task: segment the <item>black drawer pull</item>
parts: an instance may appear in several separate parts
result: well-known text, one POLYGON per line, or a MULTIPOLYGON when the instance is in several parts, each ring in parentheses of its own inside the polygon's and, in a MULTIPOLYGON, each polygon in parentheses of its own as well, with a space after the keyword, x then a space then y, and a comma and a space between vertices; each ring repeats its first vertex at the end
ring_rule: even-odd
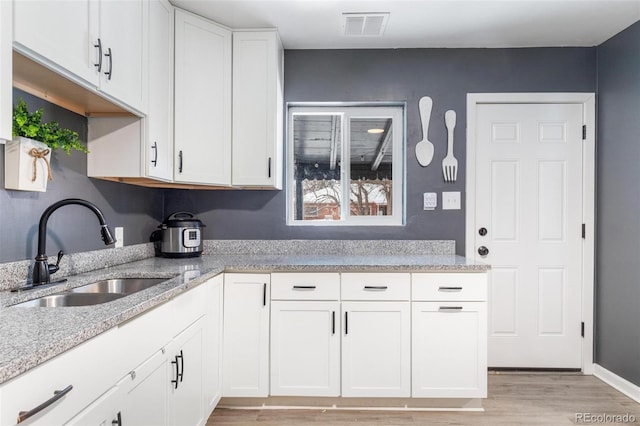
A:
POLYGON ((332 335, 335 335, 335 311, 332 311, 332 335))
POLYGON ((460 311, 464 308, 460 306, 440 306, 439 309, 441 311, 460 311))
POLYGON ((263 283, 263 306, 266 306, 267 294, 267 284, 265 283, 263 283))
POLYGON ((440 291, 462 291, 463 289, 463 287, 447 286, 441 286, 437 289, 440 291))
POLYGON ((178 356, 176 355, 171 363, 175 365, 175 380, 171 380, 171 382, 174 386, 174 390, 178 388, 179 379, 180 377, 178 361, 178 356))
POLYGON ((117 415, 116 419, 111 422, 113 426, 122 426, 122 419, 121 412, 118 412, 117 415))
POLYGON ((378 290, 383 291, 388 289, 388 286, 379 286, 365 285, 364 288, 366 290, 378 290))
POLYGON ((345 312, 345 335, 348 335, 348 312, 345 312))
POLYGON ((180 358, 180 371, 178 375, 181 384, 183 380, 184 368, 184 359, 183 352, 181 349, 180 353, 181 354, 176 357, 179 358, 180 358))
POLYGON ((31 417, 58 401, 67 394, 73 389, 73 385, 70 385, 62 390, 55 390, 53 397, 52 397, 43 403, 32 409, 28 411, 19 411, 17 419, 17 423, 21 423, 31 417))
POLYGON ((314 285, 294 285, 293 288, 295 290, 312 290, 316 289, 316 286, 314 285))

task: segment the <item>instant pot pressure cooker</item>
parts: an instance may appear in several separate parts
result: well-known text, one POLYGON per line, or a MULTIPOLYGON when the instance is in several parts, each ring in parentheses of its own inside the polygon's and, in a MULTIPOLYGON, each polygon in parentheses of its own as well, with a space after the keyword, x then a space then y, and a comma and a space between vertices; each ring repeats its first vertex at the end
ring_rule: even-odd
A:
POLYGON ((203 250, 203 244, 201 236, 201 230, 205 225, 191 213, 187 212, 175 212, 167 217, 163 223, 158 226, 159 230, 154 231, 151 235, 150 239, 154 244, 155 252, 156 256, 171 258, 176 258, 195 257, 200 256, 203 250))

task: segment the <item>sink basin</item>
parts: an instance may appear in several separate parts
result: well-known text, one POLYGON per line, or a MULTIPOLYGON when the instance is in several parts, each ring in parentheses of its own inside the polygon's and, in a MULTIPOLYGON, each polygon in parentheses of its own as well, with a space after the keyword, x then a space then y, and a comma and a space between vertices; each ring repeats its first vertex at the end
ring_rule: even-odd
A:
POLYGON ((69 290, 73 293, 84 294, 114 294, 127 295, 144 290, 171 278, 118 278, 102 280, 91 284, 89 284, 69 290))
POLYGON ((68 290, 63 292, 57 293, 14 305, 16 307, 57 307, 80 306, 89 306, 108 302, 143 290, 170 279, 166 278, 123 278, 107 279, 68 290))
POLYGON ((110 293, 61 293, 40 297, 40 298, 14 305, 16 307, 56 307, 79 306, 86 306, 99 304, 108 302, 125 296, 124 294, 110 293))

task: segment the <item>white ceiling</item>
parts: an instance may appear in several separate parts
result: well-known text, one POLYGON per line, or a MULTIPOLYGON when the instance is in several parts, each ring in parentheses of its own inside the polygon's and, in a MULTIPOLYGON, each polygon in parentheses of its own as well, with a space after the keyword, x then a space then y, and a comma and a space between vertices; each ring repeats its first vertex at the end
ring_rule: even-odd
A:
POLYGON ((363 0, 171 0, 174 5, 211 19, 234 29, 269 27, 278 28, 285 49, 405 48, 518 47, 581 46, 597 46, 640 19, 640 0, 405 0, 401 1, 363 0), (383 37, 348 37, 342 35, 342 15, 346 13, 370 12, 391 12, 383 37))

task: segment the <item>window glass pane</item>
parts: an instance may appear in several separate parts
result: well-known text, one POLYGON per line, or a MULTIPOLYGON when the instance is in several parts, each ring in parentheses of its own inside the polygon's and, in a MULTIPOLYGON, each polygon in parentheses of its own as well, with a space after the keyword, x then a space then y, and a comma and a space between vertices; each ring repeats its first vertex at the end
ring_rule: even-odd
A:
POLYGON ((392 215, 392 191, 393 187, 392 174, 392 118, 377 117, 379 118, 350 118, 350 125, 350 216, 383 216, 392 215))
POLYGON ((341 200, 341 182, 340 178, 341 156, 341 116, 336 114, 317 115, 313 114, 297 114, 293 116, 294 150, 294 185, 293 208, 295 220, 339 220, 341 216, 340 204, 341 200))

